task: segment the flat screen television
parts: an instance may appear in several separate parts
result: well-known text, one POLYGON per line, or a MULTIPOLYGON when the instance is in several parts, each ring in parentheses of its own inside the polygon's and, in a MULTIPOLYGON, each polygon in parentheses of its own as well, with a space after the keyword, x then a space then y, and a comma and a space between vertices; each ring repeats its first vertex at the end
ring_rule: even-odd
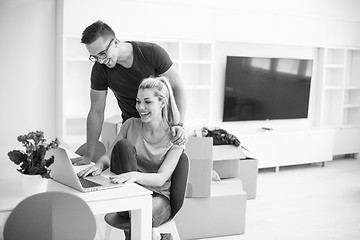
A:
POLYGON ((289 119, 302 119, 308 117, 309 99, 313 60, 309 59, 269 58, 253 57, 227 56, 225 82, 225 88, 223 106, 223 122, 238 121, 270 120, 289 119))

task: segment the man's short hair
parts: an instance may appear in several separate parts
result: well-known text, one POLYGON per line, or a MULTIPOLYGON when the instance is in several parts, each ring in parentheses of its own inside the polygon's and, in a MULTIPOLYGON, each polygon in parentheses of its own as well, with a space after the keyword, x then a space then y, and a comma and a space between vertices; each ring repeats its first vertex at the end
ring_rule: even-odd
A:
POLYGON ((87 45, 92 43, 98 39, 100 37, 104 37, 108 36, 112 38, 116 37, 115 36, 115 34, 113 30, 105 23, 99 20, 89 26, 84 30, 82 34, 81 43, 87 44, 87 45))

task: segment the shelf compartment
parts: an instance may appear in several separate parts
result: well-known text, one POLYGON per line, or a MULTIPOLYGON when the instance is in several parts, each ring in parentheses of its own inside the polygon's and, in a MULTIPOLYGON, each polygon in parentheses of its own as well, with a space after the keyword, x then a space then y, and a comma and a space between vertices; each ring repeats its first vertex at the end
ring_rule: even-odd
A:
POLYGON ((352 108, 346 108, 344 111, 344 125, 355 126, 357 125, 358 127, 360 124, 359 120, 360 118, 360 107, 352 108))
POLYGON ((156 41, 156 43, 165 49, 168 53, 171 59, 174 61, 179 59, 179 44, 178 42, 162 41, 156 41))
POLYGON ((359 87, 360 89, 360 50, 352 50, 351 52, 350 50, 349 58, 350 66, 348 79, 348 85, 351 86, 359 87))
POLYGON ((331 65, 343 65, 345 62, 345 53, 346 55, 345 49, 340 49, 330 48, 332 49, 327 49, 326 54, 326 56, 325 63, 331 65))
POLYGON ((327 86, 323 88, 325 89, 323 90, 329 90, 327 91, 334 90, 342 90, 343 88, 343 86, 327 86))
POLYGON ((344 101, 346 105, 360 105, 360 89, 355 89, 357 90, 347 90, 345 93, 345 101, 344 101))
POLYGON ((212 46, 211 44, 199 43, 189 43, 185 42, 182 46, 182 58, 185 60, 191 60, 210 61, 212 58, 212 46))
POLYGON ((81 42, 80 38, 76 37, 71 37, 69 38, 65 38, 65 53, 66 58, 82 58, 88 60, 89 53, 88 53, 84 44, 82 43, 81 42))
POLYGON ((66 119, 66 135, 84 135, 85 137, 86 131, 86 116, 83 118, 70 118, 66 119))
POLYGON ((185 120, 186 123, 190 123, 193 125, 205 126, 208 122, 208 121, 210 114, 209 108, 210 96, 209 91, 205 89, 203 90, 198 89, 194 90, 190 89, 186 89, 186 92, 185 90, 187 104, 188 106, 186 111, 185 120))
POLYGON ((342 86, 343 84, 344 74, 345 69, 344 68, 340 68, 326 67, 325 70, 325 86, 342 86))
POLYGON ((111 90, 108 90, 107 100, 106 101, 105 114, 105 118, 111 117, 112 116, 121 114, 120 107, 119 109, 118 103, 116 98, 111 90))
POLYGON ((71 115, 82 116, 86 116, 88 112, 90 105, 89 95, 90 87, 90 75, 93 63, 89 61, 85 62, 74 62, 66 65, 66 72, 65 79, 63 83, 63 92, 65 93, 63 98, 64 106, 64 111, 65 117, 71 115))
POLYGON ((211 65, 209 64, 198 64, 184 63, 181 65, 181 69, 180 73, 185 86, 198 85, 209 85, 211 78, 211 65))
POLYGON ((329 91, 325 91, 325 103, 323 107, 323 112, 324 110, 323 116, 323 120, 322 120, 325 125, 337 126, 342 124, 342 104, 338 104, 343 102, 343 95, 341 90, 333 90, 329 91))

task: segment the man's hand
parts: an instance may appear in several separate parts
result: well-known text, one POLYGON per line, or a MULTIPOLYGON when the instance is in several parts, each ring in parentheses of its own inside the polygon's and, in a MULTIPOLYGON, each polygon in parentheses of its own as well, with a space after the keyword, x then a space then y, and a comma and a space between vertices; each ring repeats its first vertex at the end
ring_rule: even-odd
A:
POLYGON ((79 178, 80 177, 85 177, 91 174, 92 176, 96 176, 101 174, 102 170, 102 167, 97 164, 94 165, 85 169, 81 171, 77 174, 79 178))
POLYGON ((185 129, 183 127, 179 126, 172 126, 171 129, 173 136, 173 138, 171 140, 172 143, 176 145, 181 145, 185 144, 188 140, 188 137, 186 136, 185 129))
POLYGON ((75 165, 87 165, 91 163, 91 158, 86 156, 80 156, 82 157, 72 158, 71 159, 71 160, 74 166, 75 165))

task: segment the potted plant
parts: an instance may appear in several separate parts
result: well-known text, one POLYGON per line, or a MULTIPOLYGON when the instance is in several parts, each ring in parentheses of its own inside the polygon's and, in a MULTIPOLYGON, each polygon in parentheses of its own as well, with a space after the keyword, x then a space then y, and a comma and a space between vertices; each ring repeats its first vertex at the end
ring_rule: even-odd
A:
POLYGON ((17 140, 22 143, 25 148, 25 151, 19 150, 13 150, 8 153, 8 155, 11 161, 20 166, 17 170, 22 173, 22 178, 28 178, 26 179, 22 179, 23 187, 26 194, 29 189, 29 185, 33 185, 33 187, 40 187, 41 184, 46 191, 47 183, 46 179, 51 177, 49 175, 50 171, 48 168, 54 161, 54 155, 46 159, 46 151, 53 148, 57 148, 59 145, 59 141, 57 138, 49 143, 46 143, 46 139, 44 137, 44 132, 40 131, 32 131, 27 134, 21 135, 17 137, 17 140), (36 180, 41 182, 35 183, 30 183, 30 181, 36 180), (28 176, 34 176, 29 180, 28 176))

